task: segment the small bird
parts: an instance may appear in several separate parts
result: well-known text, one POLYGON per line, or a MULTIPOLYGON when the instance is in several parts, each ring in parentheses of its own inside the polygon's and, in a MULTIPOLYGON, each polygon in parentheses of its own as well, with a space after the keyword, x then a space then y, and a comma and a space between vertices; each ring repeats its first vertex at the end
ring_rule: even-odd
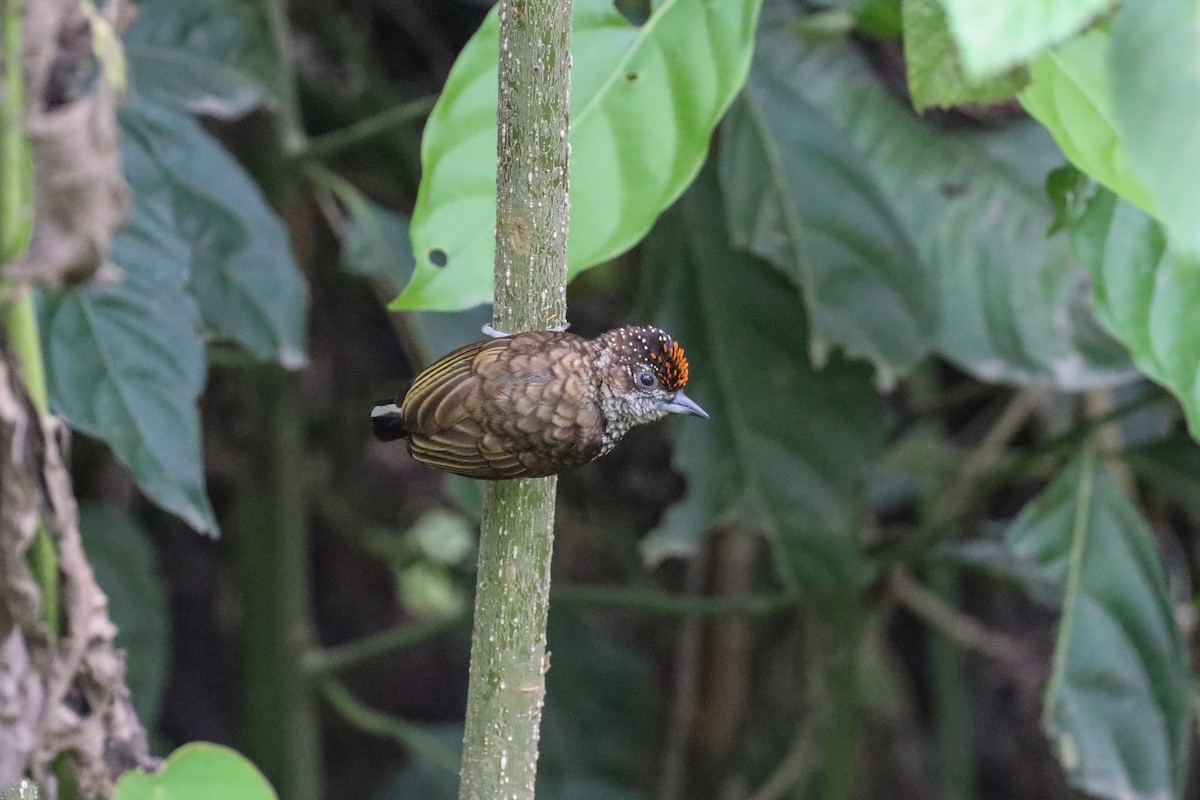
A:
POLYGON ((688 380, 688 363, 681 346, 665 332, 653 327, 627 326, 609 331, 591 340, 566 332, 536 331, 475 342, 450 353, 421 373, 401 400, 378 404, 371 413, 374 435, 383 442, 407 438, 409 451, 415 459, 436 469, 479 479, 538 478, 581 466, 610 451, 630 428, 678 413, 708 418, 708 414, 681 391, 688 380))

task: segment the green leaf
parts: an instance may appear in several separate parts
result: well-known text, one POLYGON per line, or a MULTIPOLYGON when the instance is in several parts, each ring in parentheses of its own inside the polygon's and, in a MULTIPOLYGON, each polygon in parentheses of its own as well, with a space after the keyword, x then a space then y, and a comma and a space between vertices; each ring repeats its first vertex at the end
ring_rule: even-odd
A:
POLYGON ((216 521, 204 488, 199 421, 195 401, 205 382, 204 348, 196 332, 200 313, 185 289, 187 253, 164 202, 148 194, 135 193, 132 213, 113 243, 111 258, 122 266, 121 280, 40 292, 39 323, 51 408, 74 428, 106 441, 149 498, 199 531, 216 534, 216 521))
POLYGON ((1080 260, 1091 275, 1096 313, 1107 330, 1128 348, 1136 364, 1149 377, 1172 392, 1181 401, 1193 435, 1200 438, 1200 314, 1200 261, 1171 253, 1162 227, 1144 213, 1103 190, 1090 203, 1072 238, 1080 260))
POLYGON ((805 101, 802 88, 787 74, 777 74, 767 65, 754 65, 747 85, 723 124, 719 165, 726 217, 733 244, 773 263, 801 289, 812 327, 812 349, 822 355, 831 345, 874 362, 885 385, 909 369, 931 349, 937 325, 936 283, 928 274, 858 153, 824 115, 805 101))
POLYGON ((191 743, 178 748, 166 761, 158 772, 151 774, 138 770, 126 772, 116 784, 113 800, 224 800, 231 797, 240 800, 276 800, 277 795, 260 771, 246 758, 230 748, 210 743, 191 743))
POLYGON ((1151 193, 1154 207, 1170 235, 1173 245, 1194 258, 1200 258, 1200 181, 1195 180, 1200 171, 1200 20, 1195 0, 1125 0, 1113 22, 1111 58, 1114 115, 1134 171, 1151 193))
POLYGON ((116 645, 126 651, 126 678, 138 716, 148 724, 156 719, 166 679, 170 646, 166 601, 163 588, 157 577, 153 551, 147 533, 128 513, 92 504, 80 504, 80 525, 85 547, 97 580, 107 597, 110 616, 117 627, 116 645))
POLYGON ((673 554, 688 554, 716 522, 734 515, 756 521, 772 538, 780 571, 790 583, 817 596, 842 590, 865 577, 866 567, 856 539, 865 499, 865 473, 882 446, 881 417, 867 368, 836 359, 819 371, 810 364, 806 317, 796 292, 779 272, 750 255, 732 249, 723 230, 721 200, 714 175, 706 171, 676 207, 663 217, 645 248, 644 263, 650 274, 647 289, 648 317, 671 332, 687 350, 692 373, 687 392, 711 414, 711 420, 675 420, 676 464, 689 480, 688 494, 643 543, 643 553, 651 563, 673 554))
MULTIPOLYGON (((644 236, 657 216, 686 188, 702 165, 712 131, 747 76, 760 0, 696 4, 685 0, 656 0, 651 18, 636 27, 617 12, 611 0, 579 0, 574 4, 571 130, 571 216, 569 264, 572 275, 624 252, 644 236)), ((423 176, 411 225, 416 268, 411 282, 391 308, 457 309, 491 301, 495 196, 498 12, 494 9, 459 57, 425 129, 422 151, 423 176), (434 266, 434 255, 446 266, 434 266)))
POLYGON ((409 235, 409 220, 356 193, 354 196, 342 196, 349 214, 344 234, 342 258, 347 269, 357 274, 383 279, 391 286, 401 287, 410 279, 414 268, 411 243, 409 235))
POLYGON ((1006 539, 1019 557, 1030 559, 1062 586, 1062 611, 1052 672, 1046 694, 1043 722, 1071 783, 1089 794, 1113 798, 1165 798, 1180 795, 1186 778, 1190 720, 1190 674, 1186 647, 1175 620, 1166 581, 1150 532, 1138 512, 1088 451, 1015 519, 1006 539))
POLYGON ((1005 0, 1001 2, 979 2, 975 0, 940 0, 962 54, 963 62, 969 74, 976 76, 996 74, 1026 61, 1043 49, 1067 39, 1088 25, 1112 5, 1111 0, 1005 0))
POLYGON ((276 361, 285 367, 297 368, 305 364, 306 286, 291 253, 289 238, 278 217, 266 204, 258 188, 236 161, 189 116, 148 101, 136 101, 119 112, 124 172, 134 193, 157 205, 166 218, 188 274, 188 290, 196 299, 207 329, 232 338, 259 359, 276 361))
POLYGON ((1112 90, 1107 66, 1111 35, 1106 30, 1097 28, 1041 55, 1030 64, 1030 84, 1018 95, 1023 107, 1049 130, 1064 153, 1073 164, 1109 188, 1153 214, 1153 200, 1149 192, 1132 170, 1128 153, 1117 131, 1112 103, 1112 90))
POLYGON ((1016 123, 999 130, 939 130, 917 117, 887 89, 860 56, 849 46, 804 44, 790 31, 791 9, 787 2, 771 2, 764 10, 757 55, 777 74, 791 75, 809 103, 828 116, 859 155, 926 267, 939 277, 939 350, 959 366, 982 379, 1074 389, 1111 385, 1132 376, 1126 353, 1093 322, 1086 300, 1086 275, 1077 267, 1065 236, 1048 240, 1045 235, 1055 215, 1043 187, 1045 175, 1063 159, 1050 137, 1035 123, 1016 123))
POLYGON ((280 80, 275 51, 266 21, 252 6, 235 0, 152 0, 139 4, 137 20, 124 37, 124 47, 135 93, 176 108, 226 119, 240 117, 264 102, 274 103, 280 80))
POLYGON ((904 50, 909 91, 915 108, 920 111, 930 107, 946 107, 966 103, 984 103, 998 101, 1015 95, 1029 79, 1026 71, 1018 68, 985 77, 968 74, 964 69, 959 49, 947 26, 946 14, 939 0, 904 0, 902 7, 904 32, 904 50))

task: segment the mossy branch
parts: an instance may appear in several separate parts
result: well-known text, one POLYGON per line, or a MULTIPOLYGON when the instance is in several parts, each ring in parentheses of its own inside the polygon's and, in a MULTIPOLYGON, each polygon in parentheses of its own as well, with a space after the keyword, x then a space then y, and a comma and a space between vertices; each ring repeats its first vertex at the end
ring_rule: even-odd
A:
MULTIPOLYGON (((568 132, 571 0, 502 0, 500 8, 497 198, 494 327, 507 332, 552 328, 565 324, 566 253, 568 224, 568 132)), ((489 483, 484 502, 460 796, 460 800, 533 799, 539 732, 548 659, 545 651, 556 478, 489 483)))

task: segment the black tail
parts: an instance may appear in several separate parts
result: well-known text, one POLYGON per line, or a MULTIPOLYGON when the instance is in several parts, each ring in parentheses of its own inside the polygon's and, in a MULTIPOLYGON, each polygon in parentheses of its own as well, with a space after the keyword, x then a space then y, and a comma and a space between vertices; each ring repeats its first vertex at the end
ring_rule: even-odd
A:
POLYGON ((390 400, 383 400, 372 409, 371 416, 372 429, 375 436, 378 440, 386 442, 408 437, 408 432, 403 426, 401 413, 397 404, 390 400))

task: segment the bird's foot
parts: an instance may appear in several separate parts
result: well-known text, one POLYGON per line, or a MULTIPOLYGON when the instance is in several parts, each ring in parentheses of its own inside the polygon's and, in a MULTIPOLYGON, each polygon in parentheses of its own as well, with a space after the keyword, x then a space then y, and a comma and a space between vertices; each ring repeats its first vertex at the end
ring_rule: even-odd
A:
POLYGON ((511 334, 498 330, 489 323, 482 325, 481 330, 483 334, 493 338, 504 338, 510 336, 511 334))
MULTIPOLYGON (((505 338, 512 335, 496 328, 489 323, 483 325, 481 329, 482 333, 493 338, 505 338)), ((570 328, 570 322, 563 325, 548 329, 554 332, 565 332, 570 328)))

